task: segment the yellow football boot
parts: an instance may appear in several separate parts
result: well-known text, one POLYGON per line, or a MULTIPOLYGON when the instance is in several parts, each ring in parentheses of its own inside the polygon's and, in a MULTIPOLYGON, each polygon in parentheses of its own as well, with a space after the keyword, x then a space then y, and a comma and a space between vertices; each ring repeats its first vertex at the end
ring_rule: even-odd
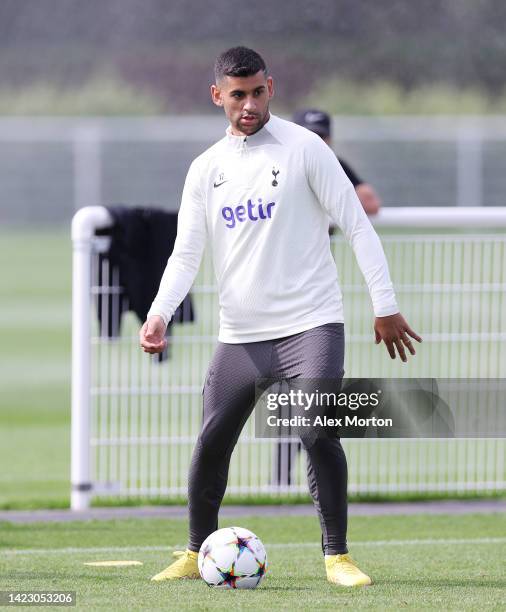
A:
POLYGON ((186 551, 175 551, 173 555, 179 558, 164 570, 151 578, 151 581, 159 582, 168 580, 183 579, 196 579, 200 578, 200 575, 198 567, 198 553, 187 549, 186 551))
POLYGON ((343 586, 367 586, 372 584, 371 578, 362 572, 355 564, 351 557, 347 554, 338 554, 336 555, 325 555, 325 562, 327 577, 329 582, 343 586))

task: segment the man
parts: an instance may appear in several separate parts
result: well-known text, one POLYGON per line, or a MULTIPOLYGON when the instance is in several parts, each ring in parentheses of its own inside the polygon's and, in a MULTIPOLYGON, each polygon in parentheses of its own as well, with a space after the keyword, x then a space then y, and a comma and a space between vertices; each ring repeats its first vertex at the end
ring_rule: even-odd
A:
MULTIPOLYGON (((329 115, 323 111, 315 109, 307 109, 294 112, 293 121, 319 135, 328 146, 332 148, 331 135, 331 119, 329 115)), ((347 176, 350 180, 365 211, 369 215, 377 214, 381 206, 381 201, 377 193, 371 185, 363 181, 345 161, 341 157, 337 157, 340 163, 347 176)))
MULTIPOLYGON (((328 238, 328 215, 339 225, 350 242, 367 281, 374 308, 376 343, 384 341, 392 358, 397 354, 406 362, 405 347, 415 355, 409 336, 420 341, 399 312, 381 245, 336 157, 318 136, 268 112, 275 87, 262 58, 252 49, 237 46, 222 53, 215 62, 215 84, 211 85, 212 102, 223 108, 230 124, 225 137, 192 162, 183 191, 176 242, 160 284, 160 288, 139 335, 144 352, 155 353, 165 349, 164 330, 175 309, 188 292, 197 273, 206 241, 210 242, 219 291, 220 327, 218 346, 207 373, 203 393, 203 424, 192 458, 189 477, 189 546, 177 561, 152 579, 156 581, 198 577, 197 555, 203 540, 217 528, 219 508, 226 488, 230 457, 241 431, 254 406, 256 379, 270 377, 341 380, 343 373, 344 337, 342 300, 328 238)), ((347 476, 346 459, 338 437, 312 437, 306 444, 309 486, 320 519, 327 577, 333 583, 350 586, 371 584, 371 579, 357 568, 348 554, 346 541, 347 519, 347 476)))

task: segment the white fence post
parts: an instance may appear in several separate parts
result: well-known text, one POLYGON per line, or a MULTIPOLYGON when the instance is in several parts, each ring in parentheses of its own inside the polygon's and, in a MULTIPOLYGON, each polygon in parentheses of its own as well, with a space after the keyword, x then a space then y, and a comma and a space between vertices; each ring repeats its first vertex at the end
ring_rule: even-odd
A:
POLYGON ((95 206, 81 209, 74 216, 72 222, 73 262, 72 303, 72 368, 71 421, 71 510, 83 510, 89 507, 92 487, 90 475, 90 353, 91 319, 91 264, 92 242, 96 229, 111 226, 111 217, 104 207, 95 206))

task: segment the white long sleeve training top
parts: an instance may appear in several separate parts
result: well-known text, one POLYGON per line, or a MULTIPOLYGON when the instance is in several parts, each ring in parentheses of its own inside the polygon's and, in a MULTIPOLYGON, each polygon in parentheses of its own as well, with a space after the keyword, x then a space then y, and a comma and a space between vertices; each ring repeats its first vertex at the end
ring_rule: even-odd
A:
POLYGON ((219 342, 230 343, 262 341, 292 335, 323 324, 344 321, 342 298, 328 235, 329 217, 339 226, 352 247, 367 284, 376 316, 386 316, 399 312, 382 246, 363 209, 350 182, 334 154, 321 138, 308 130, 271 114, 265 126, 252 136, 234 136, 228 128, 225 137, 194 160, 186 178, 179 215, 176 241, 148 316, 160 315, 167 323, 190 289, 197 274, 207 238, 210 243, 219 292, 220 320, 219 342))

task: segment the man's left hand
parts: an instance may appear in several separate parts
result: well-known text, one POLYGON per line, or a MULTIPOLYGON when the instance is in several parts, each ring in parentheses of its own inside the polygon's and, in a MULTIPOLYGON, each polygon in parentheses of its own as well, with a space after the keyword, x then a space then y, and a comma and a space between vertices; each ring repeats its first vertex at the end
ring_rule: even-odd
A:
POLYGON ((383 317, 376 317, 374 326, 376 341, 377 345, 383 340, 392 359, 396 359, 396 349, 402 361, 407 362, 406 352, 404 347, 406 347, 412 355, 416 354, 413 344, 408 336, 421 343, 423 339, 412 330, 400 312, 396 314, 383 317))

